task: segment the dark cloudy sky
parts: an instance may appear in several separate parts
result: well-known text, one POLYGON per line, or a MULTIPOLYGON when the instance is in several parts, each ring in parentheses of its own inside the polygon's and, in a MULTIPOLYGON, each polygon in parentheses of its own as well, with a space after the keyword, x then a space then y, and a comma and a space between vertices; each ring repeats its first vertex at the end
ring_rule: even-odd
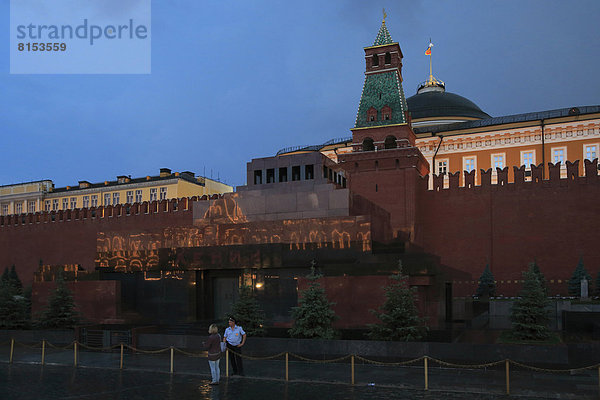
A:
POLYGON ((103 181, 121 175, 143 176, 157 174, 160 167, 210 174, 234 185, 244 184, 246 161, 272 155, 281 147, 321 143, 332 138, 350 136, 364 80, 364 47, 372 44, 380 26, 383 6, 388 11, 387 25, 394 40, 399 42, 404 55, 404 89, 407 97, 415 93, 417 85, 428 76, 428 57, 424 55, 430 36, 433 42, 434 76, 446 82, 447 90, 470 98, 492 117, 575 106, 600 104, 600 65, 599 1, 506 0, 502 1, 311 1, 250 1, 154 0, 152 6, 152 71, 151 75, 9 75, 9 5, 5 0, 0 6, 0 49, 5 56, 0 64, 1 185, 50 178, 59 186, 76 184, 78 180, 103 181))

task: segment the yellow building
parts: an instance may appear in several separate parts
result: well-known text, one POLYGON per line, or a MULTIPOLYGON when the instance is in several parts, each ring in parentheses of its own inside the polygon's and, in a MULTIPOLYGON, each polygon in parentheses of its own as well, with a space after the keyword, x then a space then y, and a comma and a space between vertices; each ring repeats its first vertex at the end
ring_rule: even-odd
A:
POLYGON ((118 176, 116 180, 97 183, 91 183, 87 181, 79 181, 78 185, 59 188, 54 188, 52 181, 48 180, 25 183, 0 187, 0 214, 4 215, 73 209, 122 204, 130 204, 148 201, 217 194, 233 191, 233 187, 211 179, 199 176, 189 171, 172 173, 170 169, 162 168, 158 176, 149 176, 137 178, 132 178, 128 176, 118 176))

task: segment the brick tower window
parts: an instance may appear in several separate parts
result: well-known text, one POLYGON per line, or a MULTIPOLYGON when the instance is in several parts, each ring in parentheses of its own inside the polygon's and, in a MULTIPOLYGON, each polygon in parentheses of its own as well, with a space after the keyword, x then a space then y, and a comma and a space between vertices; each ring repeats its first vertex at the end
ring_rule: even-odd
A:
POLYGON ((384 148, 387 149, 392 149, 397 147, 396 138, 393 136, 387 136, 384 143, 384 148))
POLYGON ((365 138, 363 141, 362 146, 363 151, 374 151, 374 143, 373 139, 369 138, 365 138))
POLYGON ((375 67, 379 66, 379 59, 377 55, 373 55, 372 58, 372 66, 375 67))
POLYGON ((385 57, 385 64, 387 65, 391 64, 391 56, 390 52, 386 52, 385 57))
POLYGON ((377 114, 378 114, 377 110, 373 107, 372 107, 367 110, 367 121, 371 122, 376 121, 377 121, 377 114))

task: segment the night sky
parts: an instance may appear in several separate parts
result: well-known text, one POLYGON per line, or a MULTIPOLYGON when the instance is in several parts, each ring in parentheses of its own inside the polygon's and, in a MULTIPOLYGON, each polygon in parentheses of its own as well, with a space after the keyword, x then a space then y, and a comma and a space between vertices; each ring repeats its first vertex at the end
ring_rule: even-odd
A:
POLYGON ((232 185, 244 185, 246 162, 254 158, 274 155, 278 149, 288 146, 318 144, 333 138, 351 136, 364 78, 364 47, 372 45, 382 20, 382 7, 386 8, 388 29, 403 51, 403 87, 407 97, 414 95, 418 84, 428 78, 429 60, 424 54, 431 37, 433 48, 433 74, 446 83, 447 91, 466 96, 492 117, 576 106, 600 104, 600 78, 597 72, 600 64, 599 1, 368 1, 249 1, 161 0, 152 3, 152 73, 148 75, 9 75, 9 6, 6 0, 0 4, 0 49, 4 55, 0 64, 0 124, 2 131, 0 185, 51 178, 57 186, 76 185, 80 179, 94 182, 115 179, 117 175, 157 175, 160 167, 204 173, 232 185))

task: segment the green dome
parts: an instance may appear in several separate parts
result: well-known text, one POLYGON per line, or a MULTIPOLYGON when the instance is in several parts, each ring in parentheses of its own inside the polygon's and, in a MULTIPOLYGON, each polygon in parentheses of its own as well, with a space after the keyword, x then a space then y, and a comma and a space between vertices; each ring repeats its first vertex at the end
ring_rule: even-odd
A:
POLYGON ((475 119, 482 119, 491 118, 488 114, 484 112, 474 103, 466 98, 459 95, 441 90, 434 90, 420 92, 406 100, 409 111, 413 120, 427 119, 444 117, 457 118, 463 117, 468 120, 475 119))

